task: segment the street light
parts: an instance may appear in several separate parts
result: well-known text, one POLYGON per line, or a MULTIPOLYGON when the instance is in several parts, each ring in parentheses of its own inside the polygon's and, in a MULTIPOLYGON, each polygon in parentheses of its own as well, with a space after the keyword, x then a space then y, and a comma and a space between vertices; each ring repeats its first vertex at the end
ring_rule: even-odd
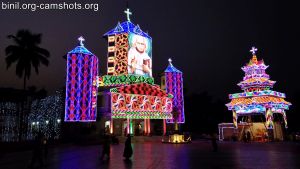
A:
POLYGON ((57 119, 57 123, 60 123, 62 121, 59 119, 57 119))
POLYGON ((49 122, 48 120, 45 121, 47 125, 49 122))

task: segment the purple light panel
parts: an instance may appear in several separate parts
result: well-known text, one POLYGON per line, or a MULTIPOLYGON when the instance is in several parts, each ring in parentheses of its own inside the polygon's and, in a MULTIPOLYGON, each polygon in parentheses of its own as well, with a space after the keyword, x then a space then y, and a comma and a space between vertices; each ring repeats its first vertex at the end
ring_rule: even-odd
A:
MULTIPOLYGON (((177 123, 183 123, 185 122, 184 107, 183 88, 183 82, 182 73, 178 71, 179 72, 165 72, 166 82, 166 89, 167 93, 169 93, 173 95, 173 111, 175 107, 177 108, 179 112, 178 119, 177 123)), ((167 119, 167 123, 174 123, 174 119, 167 119)))
POLYGON ((67 66, 66 89, 66 94, 65 117, 65 121, 68 122, 77 122, 75 121, 83 122, 96 121, 96 113, 97 91, 97 87, 96 80, 98 73, 98 58, 91 53, 79 52, 77 53, 69 53, 67 57, 67 66))

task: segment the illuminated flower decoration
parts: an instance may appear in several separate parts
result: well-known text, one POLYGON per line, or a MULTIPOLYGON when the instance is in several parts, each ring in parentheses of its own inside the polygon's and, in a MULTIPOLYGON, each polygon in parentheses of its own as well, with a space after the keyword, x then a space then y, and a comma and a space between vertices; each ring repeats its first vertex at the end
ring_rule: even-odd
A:
POLYGON ((121 94, 115 94, 114 92, 113 97, 113 105, 112 105, 114 109, 120 108, 123 107, 124 103, 124 96, 121 94))
POLYGON ((126 106, 128 110, 133 110, 136 105, 137 99, 137 97, 133 95, 129 96, 126 96, 126 106))
POLYGON ((161 99, 157 97, 155 97, 154 104, 152 105, 153 109, 158 110, 162 109, 161 108, 161 99))
POLYGON ((142 101, 140 105, 139 103, 139 108, 145 110, 148 105, 147 104, 148 100, 149 101, 147 96, 143 96, 141 97, 142 101))

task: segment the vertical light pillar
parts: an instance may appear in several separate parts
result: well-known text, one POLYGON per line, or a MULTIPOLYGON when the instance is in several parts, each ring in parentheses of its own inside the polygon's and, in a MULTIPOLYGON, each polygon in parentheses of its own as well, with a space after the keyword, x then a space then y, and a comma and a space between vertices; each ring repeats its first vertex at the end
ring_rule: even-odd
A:
POLYGON ((238 127, 237 122, 237 114, 235 110, 233 110, 233 124, 235 129, 239 128, 238 127))
POLYGON ((167 120, 163 119, 163 135, 166 135, 166 121, 167 120))
POLYGON ((147 128, 147 119, 144 119, 144 135, 147 135, 148 131, 147 133, 148 126, 147 128))
POLYGON ((130 120, 131 119, 127 118, 127 134, 130 134, 130 120))
POLYGON ((271 110, 272 109, 268 109, 265 116, 266 116, 266 128, 269 129, 273 129, 273 114, 271 110))
POLYGON ((285 124, 285 128, 288 128, 287 122, 287 118, 286 113, 284 110, 283 113, 282 113, 285 124))
POLYGON ((221 140, 221 134, 222 134, 223 137, 223 133, 221 133, 221 130, 220 124, 218 125, 219 135, 219 140, 221 140))
POLYGON ((114 71, 115 61, 115 39, 116 39, 114 35, 112 36, 108 36, 108 50, 107 54, 108 58, 107 65, 107 74, 109 75, 113 75, 114 71))
POLYGON ((113 134, 113 119, 111 119, 110 122, 110 133, 113 134))
POLYGON ((151 132, 151 128, 150 119, 147 119, 148 123, 147 121, 148 129, 148 136, 151 132))
POLYGON ((130 121, 130 134, 133 134, 133 122, 131 118, 130 121))

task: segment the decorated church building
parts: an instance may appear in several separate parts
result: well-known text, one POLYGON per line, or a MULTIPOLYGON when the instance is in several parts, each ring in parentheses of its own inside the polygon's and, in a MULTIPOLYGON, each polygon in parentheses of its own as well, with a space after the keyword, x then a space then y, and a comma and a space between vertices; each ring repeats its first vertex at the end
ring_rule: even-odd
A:
POLYGON ((155 84, 152 72, 153 65, 152 58, 152 38, 137 25, 131 22, 130 17, 131 13, 128 8, 125 12, 127 15, 127 21, 120 23, 103 35, 107 42, 107 74, 99 77, 98 72, 98 57, 88 50, 84 45, 82 36, 79 39, 80 43, 77 47, 68 53, 67 58, 66 100, 65 115, 65 122, 99 122, 101 130, 111 134, 120 135, 125 135, 129 134, 136 135, 149 135, 153 132, 154 122, 161 128, 161 134, 165 134, 169 124, 178 123, 184 123, 183 81, 182 72, 173 66, 171 58, 169 64, 162 76, 160 85, 155 84))

